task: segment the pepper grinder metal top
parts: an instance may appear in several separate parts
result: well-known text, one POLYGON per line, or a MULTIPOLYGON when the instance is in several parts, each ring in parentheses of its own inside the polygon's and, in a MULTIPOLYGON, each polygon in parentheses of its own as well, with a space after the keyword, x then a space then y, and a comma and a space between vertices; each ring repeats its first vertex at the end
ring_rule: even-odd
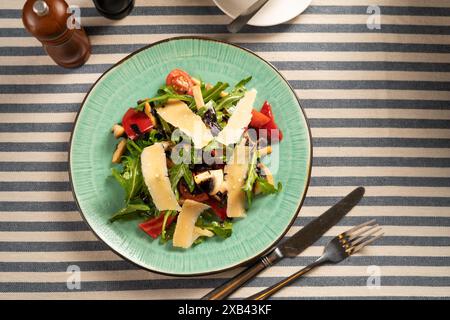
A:
POLYGON ((49 10, 49 8, 46 2, 41 0, 38 0, 34 2, 33 7, 33 12, 37 14, 39 16, 44 16, 48 14, 49 10))

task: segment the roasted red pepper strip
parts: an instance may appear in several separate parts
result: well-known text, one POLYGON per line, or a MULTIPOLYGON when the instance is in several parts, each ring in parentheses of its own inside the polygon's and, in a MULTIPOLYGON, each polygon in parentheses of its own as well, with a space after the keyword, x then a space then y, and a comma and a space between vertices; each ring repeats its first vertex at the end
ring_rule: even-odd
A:
POLYGON ((222 221, 226 219, 227 218, 226 207, 227 206, 222 206, 217 200, 210 198, 204 202, 209 205, 213 211, 222 221))
POLYGON ((271 119, 266 115, 261 112, 258 111, 254 109, 252 111, 252 116, 251 121, 249 125, 251 127, 259 129, 260 128, 267 124, 271 119))
MULTIPOLYGON (((164 213, 161 213, 159 216, 146 221, 140 224, 139 223, 139 228, 149 235, 153 238, 156 239, 162 232, 162 227, 164 219, 164 213)), ((167 219, 165 228, 167 229, 174 220, 175 220, 176 216, 170 215, 167 219)))
POLYGON ((133 108, 129 108, 123 117, 122 121, 122 125, 128 137, 133 140, 137 138, 138 136, 143 134, 151 130, 154 125, 149 117, 145 113, 141 111, 137 111, 133 108))
POLYGON ((272 111, 271 105, 266 101, 265 101, 262 107, 260 112, 270 118, 270 121, 261 127, 261 129, 266 129, 267 131, 267 136, 270 141, 271 137, 271 130, 273 129, 278 130, 278 141, 282 141, 283 135, 281 131, 276 124, 275 121, 272 111))

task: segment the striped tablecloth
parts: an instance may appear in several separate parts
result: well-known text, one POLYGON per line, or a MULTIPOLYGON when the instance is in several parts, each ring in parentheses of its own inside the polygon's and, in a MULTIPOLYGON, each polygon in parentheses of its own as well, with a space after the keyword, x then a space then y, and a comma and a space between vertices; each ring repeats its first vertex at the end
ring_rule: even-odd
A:
POLYGON ((317 243, 295 259, 287 259, 263 273, 234 296, 244 297, 299 269, 319 255, 325 242, 343 229, 374 217, 384 226, 386 236, 362 253, 338 265, 321 267, 274 297, 279 298, 387 298, 450 298, 450 0, 315 0, 305 13, 290 23, 269 28, 248 28, 239 35, 228 35, 224 25, 230 20, 208 0, 138 0, 132 15, 121 21, 110 21, 100 17, 89 0, 68 1, 81 6, 82 22, 90 36, 93 54, 85 66, 74 70, 64 69, 53 64, 36 40, 25 32, 20 19, 23 0, 1 0, 0 5, 0 299, 29 298, 134 298, 139 299, 198 298, 237 271, 200 278, 174 278, 143 271, 115 255, 91 233, 77 211, 68 182, 68 142, 74 118, 89 87, 109 66, 133 51, 155 41, 177 35, 201 35, 228 40, 250 49, 274 64, 292 84, 301 100, 311 123, 315 149, 312 179, 307 199, 293 230, 297 230, 356 186, 367 186, 367 197, 342 222, 317 243), (381 29, 367 28, 368 5, 377 5, 381 12, 381 29), (71 287, 71 270, 81 269, 81 287, 71 287))

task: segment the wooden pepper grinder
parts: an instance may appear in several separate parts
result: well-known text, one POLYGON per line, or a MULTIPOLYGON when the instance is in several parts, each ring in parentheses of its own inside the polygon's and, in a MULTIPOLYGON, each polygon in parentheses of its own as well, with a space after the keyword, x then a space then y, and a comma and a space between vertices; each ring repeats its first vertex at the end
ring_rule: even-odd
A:
POLYGON ((86 62, 90 55, 90 45, 89 40, 83 28, 74 24, 67 23, 72 14, 68 11, 68 4, 63 0, 27 0, 23 8, 22 16, 22 20, 26 29, 41 42, 48 55, 60 66, 68 68, 72 68, 80 66, 86 62))

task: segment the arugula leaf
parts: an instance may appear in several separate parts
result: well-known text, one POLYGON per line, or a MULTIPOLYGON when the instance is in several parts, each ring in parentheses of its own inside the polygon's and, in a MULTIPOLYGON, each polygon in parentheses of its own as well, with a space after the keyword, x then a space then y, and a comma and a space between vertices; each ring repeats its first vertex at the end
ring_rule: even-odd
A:
POLYGON ((257 156, 257 152, 253 152, 251 160, 249 166, 247 174, 247 178, 242 188, 246 195, 248 205, 250 208, 251 202, 252 204, 253 192, 253 188, 254 184, 258 177, 258 175, 256 171, 256 166, 258 157, 257 156))
POLYGON ((170 216, 173 216, 177 214, 177 211, 173 210, 169 210, 165 212, 163 223, 162 225, 161 240, 164 242, 169 239, 166 238, 166 227, 167 221, 170 216))
POLYGON ((146 204, 141 200, 138 200, 133 203, 128 203, 125 207, 121 209, 112 216, 109 220, 111 222, 130 216, 132 214, 134 214, 142 212, 148 212, 153 210, 155 209, 146 204))
POLYGON ((235 86, 229 93, 228 95, 219 100, 216 107, 216 111, 218 111, 224 109, 231 112, 231 107, 235 105, 244 95, 246 91, 245 85, 253 78, 250 76, 238 82, 235 86))
POLYGON ((126 195, 125 199, 125 203, 128 204, 130 200, 134 198, 141 193, 144 186, 143 175, 142 177, 140 162, 140 157, 131 155, 123 157, 122 163, 124 171, 120 172, 115 168, 112 169, 112 175, 119 183, 125 191, 126 195))
POLYGON ((192 173, 189 168, 188 164, 181 163, 176 165, 169 169, 169 178, 171 183, 172 189, 175 193, 178 197, 179 196, 177 187, 179 182, 182 177, 186 183, 188 187, 190 192, 194 192, 195 184, 192 173))
POLYGON ((256 182, 257 182, 262 194, 271 194, 278 193, 282 190, 282 186, 281 182, 278 182, 278 183, 277 187, 276 187, 263 178, 258 176, 256 182))
POLYGON ((216 235, 224 239, 230 237, 232 233, 232 223, 229 219, 222 222, 212 213, 208 211, 206 211, 201 214, 196 223, 196 226, 211 231, 216 235))

